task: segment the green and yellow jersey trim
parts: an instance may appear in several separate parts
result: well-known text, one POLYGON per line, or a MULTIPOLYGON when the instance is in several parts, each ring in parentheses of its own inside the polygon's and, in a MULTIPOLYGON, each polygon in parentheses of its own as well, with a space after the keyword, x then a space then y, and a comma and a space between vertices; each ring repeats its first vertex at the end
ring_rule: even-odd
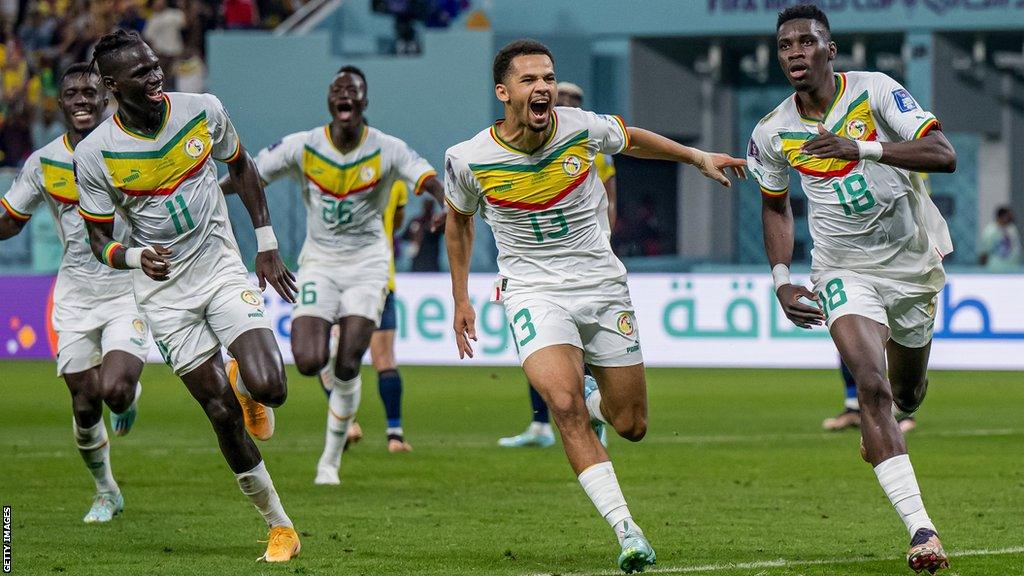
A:
MULTIPOLYGON (((332 148, 340 154, 344 156, 346 153, 338 148, 333 141, 330 129, 330 124, 324 125, 324 132, 327 141, 332 148)), ((351 150, 355 150, 364 144, 368 136, 368 126, 364 123, 358 143, 351 150)))
POLYGON ((78 203, 79 196, 74 177, 74 168, 72 164, 41 157, 40 162, 43 179, 43 185, 45 190, 54 200, 63 204, 74 205, 78 203))
POLYGON ((468 216, 471 216, 475 214, 475 211, 472 212, 468 212, 460 209, 452 203, 450 199, 445 198, 446 203, 451 209, 460 214, 468 216))
POLYGON ((624 137, 625 143, 621 151, 620 152, 628 150, 631 144, 631 140, 626 126, 621 116, 617 115, 612 115, 619 125, 624 137))
POLYGON ((416 183, 414 187, 414 194, 418 196, 421 194, 423 185, 428 178, 436 176, 436 171, 430 170, 423 174, 418 178, 416 183))
POLYGON ((498 127, 505 122, 502 120, 497 120, 491 127, 489 132, 493 140, 500 146, 506 150, 516 154, 531 156, 537 152, 543 149, 553 141, 557 132, 558 126, 558 117, 556 112, 552 108, 552 123, 549 135, 545 138, 544 142, 532 151, 527 151, 516 148, 501 137, 498 131, 498 127))
POLYGON ((0 198, 0 205, 2 205, 13 219, 19 222, 27 222, 31 218, 31 214, 22 213, 14 209, 6 199, 7 198, 0 198))
POLYGON ((112 223, 114 220, 114 214, 112 213, 108 214, 92 213, 79 206, 78 211, 81 216, 86 220, 95 223, 112 223))
POLYGON ((140 139, 150 141, 155 141, 163 131, 167 124, 170 117, 171 107, 171 103, 169 98, 165 92, 162 96, 165 103, 163 110, 163 116, 159 128, 152 134, 147 134, 135 131, 124 125, 118 112, 114 116, 114 122, 120 129, 130 136, 140 139))
POLYGON ((323 193, 338 198, 343 198, 349 195, 359 193, 374 188, 380 181, 380 169, 381 149, 377 149, 368 155, 347 164, 339 164, 307 144, 304 148, 303 170, 304 176, 323 193), (360 178, 361 166, 368 164, 373 168, 373 175, 369 181, 358 184, 358 180, 353 180, 350 174, 360 178), (333 174, 328 173, 323 170, 317 172, 315 167, 311 166, 311 162, 322 162, 333 174), (335 181, 333 186, 321 176, 332 176, 335 181))
POLYGON ((70 153, 74 153, 74 146, 72 146, 69 137, 69 133, 65 133, 62 138, 62 141, 65 147, 70 153))
POLYGON ((839 102, 845 92, 847 85, 847 80, 844 73, 837 73, 835 76, 835 82, 836 90, 832 101, 826 109, 822 118, 814 118, 806 116, 802 112, 797 94, 793 96, 798 114, 803 121, 810 123, 823 123, 828 117, 837 103, 839 102))
POLYGON ((922 138, 935 128, 941 130, 941 126, 937 119, 933 118, 930 118, 923 123, 915 132, 912 138, 914 140, 922 138))
POLYGON ((236 147, 233 154, 227 158, 222 160, 219 159, 217 160, 223 163, 231 163, 237 160, 241 153, 242 147, 240 139, 236 143, 236 147))
POLYGON ((174 193, 181 184, 202 170, 212 151, 212 141, 206 124, 207 118, 206 112, 202 111, 179 130, 167 143, 157 150, 134 152, 101 151, 115 186, 125 194, 131 196, 165 196, 174 193), (193 157, 187 149, 194 139, 202 146, 193 157), (178 149, 182 141, 186 141, 184 148, 178 149))
POLYGON ((789 191, 789 187, 779 190, 774 190, 766 187, 762 185, 759 185, 760 190, 762 195, 768 197, 779 198, 787 195, 789 191))

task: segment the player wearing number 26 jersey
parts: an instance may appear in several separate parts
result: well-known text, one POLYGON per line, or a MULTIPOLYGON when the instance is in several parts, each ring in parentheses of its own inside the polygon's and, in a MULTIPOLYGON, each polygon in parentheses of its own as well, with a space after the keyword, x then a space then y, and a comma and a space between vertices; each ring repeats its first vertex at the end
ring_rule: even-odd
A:
POLYGON ((260 176, 269 183, 288 175, 302 184, 302 199, 307 211, 307 232, 300 257, 298 278, 300 293, 293 317, 312 315, 332 323, 345 316, 358 315, 379 323, 387 289, 392 248, 390 239, 386 237, 382 217, 389 200, 391 187, 398 179, 413 183, 415 193, 420 193, 424 181, 435 173, 430 164, 399 139, 364 124, 359 144, 347 152, 339 151, 332 141, 327 126, 292 134, 259 153, 255 159, 260 176))
POLYGON ((801 146, 818 135, 818 123, 839 136, 860 141, 899 142, 919 139, 940 125, 933 114, 923 109, 900 84, 881 72, 848 72, 834 75, 836 95, 823 120, 803 117, 791 96, 759 122, 748 145, 748 167, 766 197, 778 197, 788 194, 791 168, 799 173, 801 186, 808 199, 808 219, 812 240, 812 280, 829 324, 844 314, 860 314, 890 327, 893 340, 910 347, 921 347, 931 340, 936 295, 945 284, 941 258, 953 250, 946 225, 934 206, 920 177, 907 170, 873 161, 815 157, 802 152, 801 146))

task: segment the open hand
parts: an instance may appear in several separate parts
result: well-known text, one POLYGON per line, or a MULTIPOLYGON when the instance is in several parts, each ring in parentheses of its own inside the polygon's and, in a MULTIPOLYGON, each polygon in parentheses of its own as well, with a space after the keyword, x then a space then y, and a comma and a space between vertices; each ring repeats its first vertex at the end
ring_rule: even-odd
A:
POLYGON ((746 176, 745 168, 746 166, 746 160, 732 157, 726 154, 718 153, 710 153, 699 151, 699 160, 695 165, 701 172, 705 176, 718 182, 728 188, 732 186, 727 173, 731 173, 735 176, 745 180, 746 176))
POLYGON ((460 358, 463 359, 467 356, 471 358, 475 355, 469 340, 476 341, 477 339, 475 328, 475 311, 471 304, 467 302, 460 304, 456 302, 454 313, 454 320, 453 327, 460 358))
POLYGON ((800 298, 807 298, 815 302, 819 300, 818 296, 803 286, 790 284, 786 284, 778 288, 776 292, 777 297, 787 317, 800 328, 809 329, 813 326, 819 326, 825 323, 824 314, 820 308, 809 306, 800 302, 800 298))
POLYGON ((859 148, 854 140, 839 136, 825 129, 820 122, 817 126, 818 136, 804 143, 801 148, 801 152, 818 158, 833 159, 839 159, 851 161, 856 161, 860 159, 859 148))
POLYGON ((156 281, 166 281, 169 277, 170 270, 169 259, 172 254, 172 250, 159 246, 154 246, 144 250, 141 255, 141 263, 143 272, 149 277, 156 281))
POLYGON ((279 251, 275 249, 257 253, 255 270, 261 291, 265 289, 268 282, 272 285, 278 294, 286 301, 294 304, 296 300, 297 287, 294 274, 285 266, 279 255, 279 251))

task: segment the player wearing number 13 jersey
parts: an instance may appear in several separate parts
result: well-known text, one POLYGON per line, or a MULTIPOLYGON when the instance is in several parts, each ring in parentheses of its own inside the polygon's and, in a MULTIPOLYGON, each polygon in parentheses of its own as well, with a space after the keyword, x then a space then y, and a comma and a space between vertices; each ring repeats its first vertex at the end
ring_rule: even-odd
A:
POLYGON ((933 329, 936 296, 946 281, 940 259, 953 250, 947 228, 916 172, 953 172, 957 157, 934 116, 922 108, 906 89, 884 74, 865 72, 834 73, 832 62, 837 51, 825 14, 813 5, 800 5, 781 12, 777 26, 777 51, 780 64, 796 92, 758 123, 748 147, 748 167, 762 188, 765 247, 773 269, 777 296, 788 317, 801 328, 826 323, 842 358, 856 381, 861 412, 862 456, 873 465, 880 484, 905 523, 912 540, 907 562, 914 571, 935 571, 949 564, 924 504, 892 406, 910 414, 920 406, 927 389, 927 366, 933 329), (809 202, 808 219, 814 245, 812 256, 813 293, 790 282, 788 269, 793 249, 793 224, 788 195, 790 168, 797 171, 809 202), (816 300, 820 309, 800 303, 801 297, 816 300))
POLYGON ((742 169, 743 161, 682 146, 648 131, 625 126, 620 118, 554 105, 557 95, 553 58, 544 44, 522 39, 503 47, 495 57, 493 75, 496 96, 504 105, 504 119, 469 140, 451 147, 446 153, 446 199, 450 206, 446 235, 455 304, 454 329, 460 356, 474 353, 469 341, 475 338, 475 311, 470 303, 467 284, 473 237, 474 214, 479 211, 493 230, 498 249, 499 280, 495 292, 503 300, 526 376, 548 405, 558 425, 568 459, 586 493, 614 531, 621 547, 618 564, 626 573, 641 571, 655 562, 655 553, 632 518, 606 452, 594 430, 610 423, 621 436, 637 442, 646 434, 646 385, 639 339, 623 265, 614 255, 597 211, 606 193, 593 162, 598 154, 628 153, 643 157, 693 164, 726 187, 730 183, 722 168, 742 169), (584 386, 583 362, 590 366, 597 384, 584 386))

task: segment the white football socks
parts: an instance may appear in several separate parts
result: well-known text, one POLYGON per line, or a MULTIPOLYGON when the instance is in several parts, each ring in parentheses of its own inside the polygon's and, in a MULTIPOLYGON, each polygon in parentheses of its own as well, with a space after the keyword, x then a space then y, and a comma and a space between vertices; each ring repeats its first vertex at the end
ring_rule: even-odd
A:
POLYGON ((113 477, 109 457, 109 443, 106 429, 102 417, 94 426, 81 429, 73 417, 73 430, 76 443, 81 455, 95 482, 97 492, 119 494, 119 488, 113 477))
POLYGON ((330 395, 324 448, 318 466, 336 469, 339 467, 348 429, 358 409, 361 397, 361 376, 357 375, 354 379, 346 381, 334 377, 334 385, 330 395))
POLYGON ((908 455, 904 454, 888 459, 877 465, 874 469, 880 484, 891 502, 905 524, 912 538, 920 528, 927 528, 935 532, 935 528, 925 509, 915 474, 908 455))
POLYGON ((527 432, 537 435, 551 436, 553 435, 553 431, 550 423, 544 422, 540 422, 532 421, 527 432))
POLYGON ((250 500, 259 511, 271 528, 281 526, 292 527, 292 522, 285 512, 271 478, 262 460, 251 471, 236 474, 236 479, 241 490, 250 500))
POLYGON ((599 512, 613 528, 617 538, 621 544, 625 536, 627 528, 643 533, 634 523, 619 485, 611 461, 606 461, 590 466, 578 475, 578 479, 581 485, 599 512))
POLYGON ((607 418, 603 414, 600 409, 601 399, 601 394, 600 390, 593 390, 585 399, 585 403, 588 411, 592 419, 598 420, 606 424, 608 424, 607 418))

